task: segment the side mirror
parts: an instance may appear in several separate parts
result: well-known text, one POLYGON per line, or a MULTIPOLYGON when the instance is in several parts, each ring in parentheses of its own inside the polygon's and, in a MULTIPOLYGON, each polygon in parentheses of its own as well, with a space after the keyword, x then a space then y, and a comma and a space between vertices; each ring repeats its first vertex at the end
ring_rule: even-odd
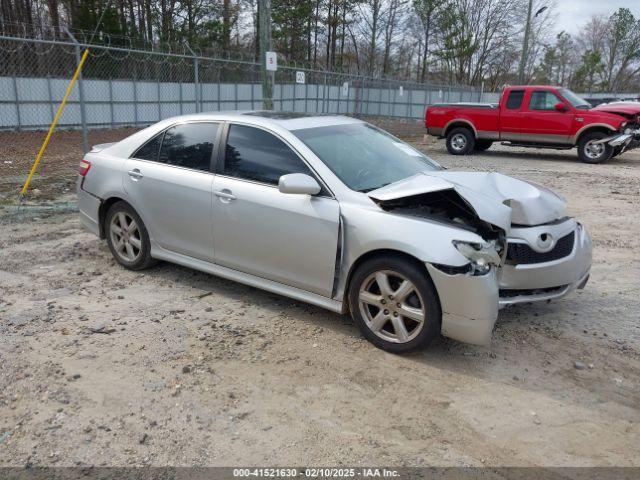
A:
POLYGON ((555 110, 561 112, 566 112, 568 109, 565 103, 561 102, 559 102, 554 105, 555 110))
POLYGON ((294 174, 287 174, 280 177, 278 184, 279 192, 287 194, 297 194, 316 195, 321 191, 321 187, 315 179, 308 175, 300 173, 296 173, 294 174))

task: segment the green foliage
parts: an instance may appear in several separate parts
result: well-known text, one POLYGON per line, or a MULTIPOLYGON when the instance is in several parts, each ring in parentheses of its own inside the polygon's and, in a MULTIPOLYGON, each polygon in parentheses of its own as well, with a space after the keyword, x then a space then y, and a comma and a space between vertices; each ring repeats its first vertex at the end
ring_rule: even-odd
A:
POLYGON ((592 91, 597 86, 595 80, 597 75, 602 73, 604 68, 601 53, 596 51, 589 50, 582 55, 580 67, 576 70, 574 83, 578 89, 586 91, 592 91))
POLYGON ((272 21, 272 38, 276 50, 284 55, 291 60, 304 60, 308 50, 308 36, 311 25, 308 20, 314 12, 314 2, 310 0, 273 0, 271 5, 272 21))

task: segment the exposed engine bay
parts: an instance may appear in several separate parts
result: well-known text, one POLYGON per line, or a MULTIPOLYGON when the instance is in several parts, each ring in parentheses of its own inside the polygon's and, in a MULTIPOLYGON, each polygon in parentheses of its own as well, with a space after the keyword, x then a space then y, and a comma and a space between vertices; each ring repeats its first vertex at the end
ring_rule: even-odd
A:
POLYGON ((376 202, 383 210, 406 215, 430 219, 447 224, 452 224, 478 234, 486 240, 503 240, 504 232, 491 224, 480 219, 475 211, 467 201, 463 199, 455 189, 446 189, 383 201, 377 200, 376 202))

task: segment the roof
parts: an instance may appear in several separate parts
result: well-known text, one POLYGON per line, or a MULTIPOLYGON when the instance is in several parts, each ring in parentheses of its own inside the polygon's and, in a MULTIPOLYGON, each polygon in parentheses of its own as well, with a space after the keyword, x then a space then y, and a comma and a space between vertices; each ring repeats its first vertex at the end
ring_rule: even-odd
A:
POLYGON ((355 118, 344 115, 326 114, 313 114, 296 112, 258 110, 254 111, 246 111, 204 112, 173 117, 166 120, 173 122, 181 120, 216 120, 235 121, 265 126, 278 126, 290 130, 296 130, 314 127, 358 123, 362 123, 362 121, 355 118))

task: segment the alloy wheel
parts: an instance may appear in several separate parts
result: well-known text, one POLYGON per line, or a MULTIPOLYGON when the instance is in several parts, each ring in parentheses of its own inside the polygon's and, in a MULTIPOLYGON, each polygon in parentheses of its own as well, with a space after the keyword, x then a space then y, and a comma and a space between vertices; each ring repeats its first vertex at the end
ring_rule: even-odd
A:
POLYGON ((461 133, 457 133, 452 136, 451 141, 451 145, 453 149, 457 151, 463 151, 467 144, 467 140, 465 136, 461 133))
POLYGON ((368 328, 377 336, 387 341, 395 343, 406 343, 414 339, 420 332, 425 324, 426 316, 425 304, 416 286, 402 274, 390 270, 376 271, 368 276, 360 286, 358 301, 361 313, 368 328))
POLYGON ((605 146, 601 143, 595 143, 596 140, 592 140, 585 145, 584 152, 587 157, 593 160, 597 159, 602 156, 605 150, 605 146))
POLYGON ((135 219, 125 212, 120 211, 112 216, 109 228, 112 244, 116 253, 119 257, 127 262, 135 262, 141 254, 142 250, 142 239, 139 227, 135 219))

